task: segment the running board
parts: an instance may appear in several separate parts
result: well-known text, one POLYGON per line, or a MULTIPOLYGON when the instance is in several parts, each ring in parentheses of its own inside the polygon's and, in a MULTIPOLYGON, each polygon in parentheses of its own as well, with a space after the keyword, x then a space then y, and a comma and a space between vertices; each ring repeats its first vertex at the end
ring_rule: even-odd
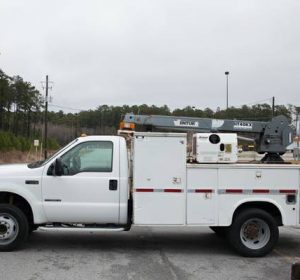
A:
POLYGON ((123 231, 126 229, 124 228, 91 228, 85 227, 81 228, 77 227, 48 227, 42 226, 38 228, 41 229, 39 230, 50 232, 118 232, 123 231))

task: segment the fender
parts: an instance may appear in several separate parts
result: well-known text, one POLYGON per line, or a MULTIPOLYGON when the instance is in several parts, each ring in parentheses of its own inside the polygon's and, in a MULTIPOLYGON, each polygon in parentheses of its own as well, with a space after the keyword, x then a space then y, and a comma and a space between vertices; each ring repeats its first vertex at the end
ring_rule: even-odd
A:
POLYGON ((41 200, 34 196, 32 192, 29 190, 25 188, 19 186, 10 182, 9 185, 8 185, 3 182, 0 185, 0 192, 9 192, 18 195, 22 197, 28 202, 32 209, 33 215, 33 219, 35 224, 42 224, 47 222, 43 207, 41 200))
POLYGON ((232 224, 232 220, 235 212, 237 209, 237 208, 246 203, 253 202, 264 202, 269 203, 275 206, 279 211, 281 215, 283 224, 284 226, 287 222, 286 215, 279 203, 278 203, 274 200, 269 198, 253 197, 251 198, 247 198, 239 200, 238 202, 234 204, 230 210, 229 214, 231 214, 227 216, 231 217, 229 219, 230 225, 232 224))

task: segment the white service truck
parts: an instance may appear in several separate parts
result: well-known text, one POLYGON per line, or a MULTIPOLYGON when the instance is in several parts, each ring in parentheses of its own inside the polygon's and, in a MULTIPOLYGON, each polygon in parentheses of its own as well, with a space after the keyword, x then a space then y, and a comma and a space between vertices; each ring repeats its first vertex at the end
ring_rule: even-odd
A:
MULTIPOLYGON (((13 250, 21 245, 32 231, 40 227, 46 230, 79 231, 118 231, 129 230, 131 226, 180 226, 185 227, 210 226, 217 234, 226 236, 232 247, 243 256, 258 257, 270 252, 278 240, 278 226, 299 226, 299 202, 300 166, 289 164, 187 163, 187 134, 180 133, 134 132, 130 141, 121 136, 93 136, 79 137, 45 161, 28 164, 0 165, 0 251, 13 250)), ((236 150, 229 148, 229 153, 236 150)), ((223 143, 213 143, 219 145, 223 143)))

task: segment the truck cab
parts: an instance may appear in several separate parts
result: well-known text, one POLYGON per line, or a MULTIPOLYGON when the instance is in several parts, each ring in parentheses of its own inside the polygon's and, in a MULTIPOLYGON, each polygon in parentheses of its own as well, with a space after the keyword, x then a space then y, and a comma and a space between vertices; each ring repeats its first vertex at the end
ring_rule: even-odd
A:
POLYGON ((128 222, 129 170, 126 143, 124 137, 114 136, 89 136, 78 138, 46 160, 27 164, 14 164, 0 166, 0 250, 12 249, 28 236, 20 237, 19 232, 30 232, 40 225, 60 225, 64 224, 73 225, 84 224, 93 227, 120 227, 128 222), (17 216, 21 216, 22 224, 15 216, 15 211, 17 216))

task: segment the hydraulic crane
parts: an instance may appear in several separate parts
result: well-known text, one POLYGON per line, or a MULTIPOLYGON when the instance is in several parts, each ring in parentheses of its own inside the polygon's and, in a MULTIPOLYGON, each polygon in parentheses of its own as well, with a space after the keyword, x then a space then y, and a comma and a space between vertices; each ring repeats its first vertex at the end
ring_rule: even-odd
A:
POLYGON ((265 122, 259 121, 233 120, 225 119, 215 119, 205 118, 185 117, 154 115, 134 115, 132 112, 124 116, 123 121, 126 123, 133 123, 145 127, 147 131, 153 128, 168 130, 201 132, 220 132, 247 133, 255 136, 256 150, 259 154, 265 154, 261 162, 272 163, 284 162, 281 157, 286 151, 286 147, 292 143, 295 134, 295 130, 289 123, 288 119, 282 115, 274 117, 269 121, 265 122))

